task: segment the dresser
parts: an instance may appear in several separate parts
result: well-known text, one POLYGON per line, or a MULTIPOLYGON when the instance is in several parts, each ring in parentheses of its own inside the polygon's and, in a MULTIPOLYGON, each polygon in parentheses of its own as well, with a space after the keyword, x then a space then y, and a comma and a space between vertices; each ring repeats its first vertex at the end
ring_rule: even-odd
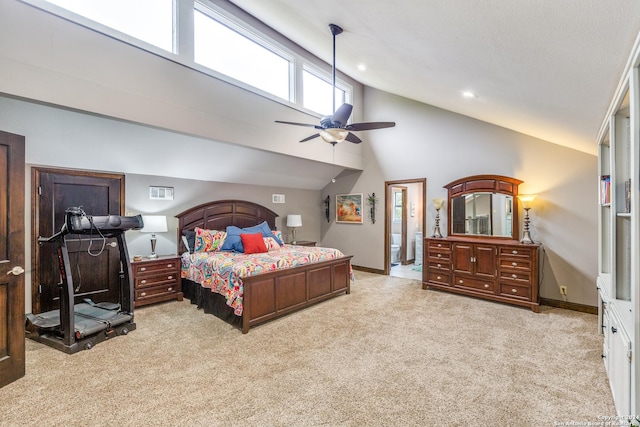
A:
POLYGON ((432 288, 531 308, 536 313, 540 311, 538 289, 538 261, 540 248, 540 244, 522 244, 515 240, 502 240, 456 237, 446 238, 424 238, 423 289, 432 288))
POLYGON ((175 255, 168 256, 160 256, 154 259, 144 259, 140 261, 132 261, 131 265, 134 284, 134 307, 138 307, 149 304, 175 299, 179 301, 183 300, 183 294, 181 290, 180 261, 180 257, 175 255))

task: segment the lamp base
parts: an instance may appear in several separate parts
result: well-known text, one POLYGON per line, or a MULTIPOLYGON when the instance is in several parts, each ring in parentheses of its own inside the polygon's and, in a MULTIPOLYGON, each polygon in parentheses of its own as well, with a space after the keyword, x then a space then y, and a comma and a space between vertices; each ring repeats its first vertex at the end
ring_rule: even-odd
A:
POLYGON ((157 239, 156 241, 156 239, 155 234, 152 234, 151 243, 151 253, 148 257, 149 259, 153 259, 158 258, 158 256, 155 252, 157 239))

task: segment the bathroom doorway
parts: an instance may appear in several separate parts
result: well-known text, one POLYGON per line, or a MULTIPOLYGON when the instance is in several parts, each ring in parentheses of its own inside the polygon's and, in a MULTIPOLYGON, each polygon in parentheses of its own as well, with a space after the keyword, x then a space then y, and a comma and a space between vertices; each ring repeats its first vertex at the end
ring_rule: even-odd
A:
POLYGON ((426 178, 419 178, 385 182, 385 264, 384 274, 421 280, 422 274, 422 243, 426 221, 425 215, 426 207, 426 178))

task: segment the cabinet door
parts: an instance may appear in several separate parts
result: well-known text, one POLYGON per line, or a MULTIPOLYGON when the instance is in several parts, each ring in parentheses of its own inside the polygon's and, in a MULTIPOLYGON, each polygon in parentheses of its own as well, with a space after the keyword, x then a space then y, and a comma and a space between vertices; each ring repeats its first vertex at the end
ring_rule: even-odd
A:
POLYGON ((610 323, 609 330, 610 336, 609 340, 608 373, 614 400, 617 411, 621 414, 629 414, 631 409, 631 363, 629 359, 630 349, 630 341, 624 329, 620 328, 616 317, 610 317, 610 323))
POLYGON ((496 275, 496 251, 493 246, 477 245, 476 244, 474 256, 475 262, 475 274, 479 276, 493 279, 496 275))
POLYGON ((455 273, 460 273, 473 274, 473 265, 472 261, 473 253, 473 246, 469 244, 461 243, 455 243, 453 246, 453 269, 455 273))

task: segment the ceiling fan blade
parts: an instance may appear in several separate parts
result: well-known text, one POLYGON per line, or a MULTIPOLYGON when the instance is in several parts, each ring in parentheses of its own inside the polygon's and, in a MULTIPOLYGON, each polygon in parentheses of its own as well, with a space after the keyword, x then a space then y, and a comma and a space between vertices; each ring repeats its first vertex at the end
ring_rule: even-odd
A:
POLYGON ((338 123, 341 127, 347 124, 347 123, 352 111, 352 104, 344 103, 336 110, 331 119, 332 123, 338 123))
POLYGON ((318 137, 320 136, 319 134, 316 134, 312 135, 299 141, 300 143, 305 142, 318 137))
POLYGON ((345 126, 344 129, 351 131, 359 131, 379 129, 393 127, 395 126, 395 122, 370 122, 366 123, 356 123, 345 126))
POLYGON ((358 144, 362 142, 362 140, 352 133, 350 131, 349 133, 345 139, 347 141, 358 144))
POLYGON ((313 127, 317 129, 323 129, 317 125, 311 124, 300 123, 283 121, 276 120, 275 122, 277 123, 293 125, 300 126, 309 127, 313 127))

